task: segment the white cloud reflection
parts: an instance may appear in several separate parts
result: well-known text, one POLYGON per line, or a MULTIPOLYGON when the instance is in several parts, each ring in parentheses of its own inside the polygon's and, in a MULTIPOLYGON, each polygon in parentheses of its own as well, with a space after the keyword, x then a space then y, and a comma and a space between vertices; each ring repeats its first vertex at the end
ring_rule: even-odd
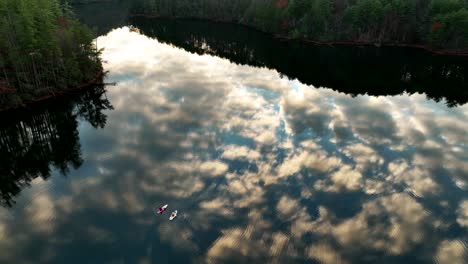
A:
MULTIPOLYGON (((109 98, 114 106, 104 132, 96 136, 108 139, 112 150, 102 150, 84 139, 82 148, 90 166, 74 173, 63 190, 35 197, 24 211, 15 215, 17 222, 0 214, 0 249, 18 249, 0 257, 0 263, 28 262, 30 257, 16 253, 29 246, 26 238, 33 236, 41 242, 40 250, 70 247, 80 242, 79 235, 105 250, 114 241, 126 241, 156 250, 162 245, 173 248, 172 259, 217 263, 229 260, 269 262, 312 259, 325 263, 351 263, 362 257, 432 255, 442 263, 456 263, 464 253, 459 244, 445 240, 447 225, 456 223, 466 229, 468 204, 459 197, 466 196, 467 177, 468 105, 449 110, 445 105, 426 100, 422 95, 386 97, 359 96, 355 98, 326 89, 317 89, 283 78, 276 72, 268 69, 237 65, 216 57, 195 55, 120 27, 97 40, 105 49, 103 54, 110 80, 119 82, 117 86, 109 88, 109 98), (169 222, 153 213, 154 207, 167 202, 180 213, 177 221, 169 222), (449 218, 432 210, 433 201, 449 200, 445 209, 455 213, 456 218, 449 218), (87 225, 74 226, 68 235, 60 232, 77 219, 87 225), (21 214, 27 215, 27 219, 18 219, 21 214), (56 242, 48 241, 55 236, 56 242)), ((117 261, 125 253, 121 253, 108 260, 117 261)), ((157 259, 164 252, 155 252, 153 260, 157 259)), ((126 243, 115 249, 125 251, 126 243)), ((137 258, 149 262, 147 255, 137 258)), ((460 239, 467 239, 465 230, 460 239)), ((87 137, 95 136, 87 130, 87 137)))
POLYGON ((468 200, 463 200, 465 201, 462 201, 457 211, 458 214, 457 221, 460 225, 466 228, 468 228, 468 200))
POLYGON ((437 263, 447 263, 460 264, 464 264, 468 258, 468 251, 465 245, 460 241, 446 240, 442 242, 437 250, 436 257, 435 259, 437 263))

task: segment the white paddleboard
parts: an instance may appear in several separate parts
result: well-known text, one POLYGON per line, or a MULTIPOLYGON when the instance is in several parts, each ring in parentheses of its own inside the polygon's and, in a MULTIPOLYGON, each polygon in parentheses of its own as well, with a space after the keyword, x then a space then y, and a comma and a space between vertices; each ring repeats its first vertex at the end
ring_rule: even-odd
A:
POLYGON ((174 213, 173 211, 169 219, 171 221, 175 218, 177 217, 177 212, 179 211, 175 210, 174 213))

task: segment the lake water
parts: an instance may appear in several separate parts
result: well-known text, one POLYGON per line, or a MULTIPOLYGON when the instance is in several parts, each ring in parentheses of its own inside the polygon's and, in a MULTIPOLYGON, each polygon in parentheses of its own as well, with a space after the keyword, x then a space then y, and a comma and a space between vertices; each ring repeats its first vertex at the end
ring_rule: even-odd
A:
MULTIPOLYGON (((98 46, 105 48, 103 55, 108 82, 116 82, 116 86, 100 87, 85 94, 3 115, 0 130, 0 185, 2 207, 0 211, 0 263, 377 263, 468 263, 468 105, 461 94, 458 100, 447 91, 464 88, 467 76, 448 78, 438 95, 416 93, 427 80, 411 81, 390 96, 374 91, 352 93, 341 87, 358 87, 359 82, 349 84, 349 77, 333 82, 334 72, 324 79, 331 87, 313 86, 315 79, 304 73, 295 76, 270 63, 258 64, 262 57, 252 54, 251 63, 236 61, 234 48, 220 55, 208 41, 185 41, 185 48, 177 38, 170 45, 166 34, 157 39, 161 26, 150 32, 146 23, 138 33, 121 26, 97 38, 98 46), (158 207, 169 203, 169 209, 162 215, 155 214, 158 207), (172 210, 178 210, 179 216, 171 222, 168 218, 172 210), (189 52, 190 48, 207 51, 205 55, 189 52)), ((451 64, 450 76, 467 64, 462 61, 451 64)), ((440 65, 439 58, 427 59, 425 63, 440 65)), ((443 86, 443 80, 434 76, 433 81, 443 86)), ((374 82, 362 81, 362 86, 371 87, 374 82)))

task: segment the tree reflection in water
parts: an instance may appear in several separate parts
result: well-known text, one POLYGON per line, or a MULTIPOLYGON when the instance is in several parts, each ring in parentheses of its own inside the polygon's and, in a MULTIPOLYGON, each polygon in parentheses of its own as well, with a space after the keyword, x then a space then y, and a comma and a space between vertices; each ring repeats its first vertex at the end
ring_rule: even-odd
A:
POLYGON ((171 44, 197 54, 208 54, 228 59, 232 62, 239 64, 274 69, 292 79, 297 79, 302 83, 319 87, 324 87, 355 96, 365 94, 379 96, 397 95, 404 93, 424 93, 428 98, 438 101, 444 100, 449 107, 465 104, 468 100, 466 72, 468 68, 468 59, 461 57, 439 56, 416 49, 407 48, 342 46, 314 45, 291 41, 283 41, 273 38, 269 35, 237 25, 190 20, 175 20, 155 19, 140 17, 132 17, 130 21, 132 25, 137 27, 141 33, 157 39, 162 42, 171 44))
POLYGON ((105 85, 101 84, 80 94, 42 103, 31 108, 5 112, 0 114, 0 158, 0 202, 2 206, 11 207, 14 203, 14 199, 24 187, 29 186, 30 182, 38 177, 45 179, 49 178, 53 169, 57 169, 62 175, 66 175, 71 168, 76 169, 82 165, 81 148, 78 130, 79 118, 88 122, 95 128, 104 128, 108 116, 102 111, 114 109, 106 96, 105 85))

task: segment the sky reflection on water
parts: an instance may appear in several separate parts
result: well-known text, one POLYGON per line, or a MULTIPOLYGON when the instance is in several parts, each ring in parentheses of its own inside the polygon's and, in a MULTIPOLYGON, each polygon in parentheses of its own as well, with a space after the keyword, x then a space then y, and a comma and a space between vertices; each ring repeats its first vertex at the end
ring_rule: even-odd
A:
POLYGON ((424 95, 382 97, 360 96, 354 98, 325 88, 316 88, 283 78, 274 70, 237 65, 216 57, 195 55, 121 27, 98 39, 109 74, 108 79, 119 84, 108 89, 108 97, 116 110, 108 112, 107 126, 101 131, 82 122, 79 129, 84 165, 66 178, 55 175, 49 181, 35 180, 32 187, 24 191, 14 209, 0 209, 0 263, 252 263, 256 261, 272 263, 299 263, 315 261, 322 263, 414 263, 418 262, 463 263, 467 260, 468 217, 468 105, 452 108, 426 99, 424 95), (169 202, 169 211, 179 209, 179 218, 172 222, 168 221, 169 214, 155 215, 153 208, 169 202))

